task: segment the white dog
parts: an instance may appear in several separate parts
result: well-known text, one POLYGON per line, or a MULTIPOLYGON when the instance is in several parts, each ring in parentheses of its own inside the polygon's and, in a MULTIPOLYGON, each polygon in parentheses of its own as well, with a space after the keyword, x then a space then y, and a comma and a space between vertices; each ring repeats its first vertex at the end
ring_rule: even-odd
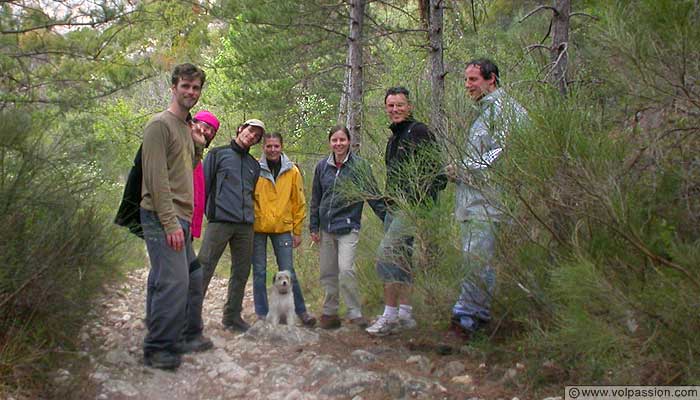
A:
POLYGON ((270 288, 269 305, 269 313, 266 319, 271 325, 276 326, 283 320, 288 326, 293 326, 295 322, 294 307, 294 302, 292 292, 292 280, 290 272, 286 271, 280 271, 275 274, 272 287, 270 288))

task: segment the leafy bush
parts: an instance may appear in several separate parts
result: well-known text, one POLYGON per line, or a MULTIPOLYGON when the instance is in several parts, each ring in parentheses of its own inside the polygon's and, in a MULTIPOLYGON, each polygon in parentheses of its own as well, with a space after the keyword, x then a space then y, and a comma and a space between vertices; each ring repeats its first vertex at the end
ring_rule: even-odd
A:
POLYGON ((700 47, 690 2, 642 2, 626 6, 610 5, 595 36, 597 77, 604 80, 609 97, 600 101, 598 88, 578 87, 566 100, 547 90, 536 90, 528 102, 532 126, 510 136, 508 157, 498 171, 498 182, 505 190, 513 222, 504 234, 510 246, 501 246, 498 314, 511 316, 519 326, 520 344, 535 361, 536 368, 557 366, 562 372, 549 378, 553 381, 611 383, 686 384, 700 381, 700 372, 695 361, 700 354, 700 341, 695 333, 700 327, 697 295, 700 285, 699 195, 700 180, 699 157, 700 107, 696 79, 700 74, 700 47))
POLYGON ((42 135, 41 126, 22 114, 2 113, 0 129, 1 176, 0 187, 0 222, 7 230, 0 245, 0 251, 3 255, 3 267, 0 273, 0 388, 18 385, 26 389, 45 390, 46 375, 64 355, 55 350, 73 348, 79 327, 89 311, 92 295, 106 278, 115 274, 114 237, 111 224, 106 223, 107 218, 90 199, 92 191, 97 189, 90 172, 69 156, 73 150, 69 145, 42 135))

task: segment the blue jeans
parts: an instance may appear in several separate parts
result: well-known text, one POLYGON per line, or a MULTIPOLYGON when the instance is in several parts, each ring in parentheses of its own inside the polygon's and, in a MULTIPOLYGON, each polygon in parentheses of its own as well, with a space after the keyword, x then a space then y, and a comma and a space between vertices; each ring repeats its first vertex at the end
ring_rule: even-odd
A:
POLYGON ((464 279, 461 285, 460 297, 452 308, 452 319, 464 328, 473 332, 491 319, 490 304, 495 284, 495 271, 491 265, 495 249, 495 229, 493 221, 485 221, 474 220, 463 222, 461 226, 462 242, 462 252, 465 264, 464 279))
POLYGON ((293 267, 293 253, 292 236, 291 232, 279 233, 260 233, 256 232, 254 235, 254 244, 252 261, 253 275, 253 290, 255 311, 258 316, 266 316, 269 310, 267 298, 266 283, 267 253, 267 238, 269 237, 272 244, 278 266, 278 270, 283 271, 290 271, 292 278, 292 287, 296 314, 300 315, 306 312, 306 308, 305 303, 297 277, 293 267))
POLYGON ((184 232, 185 242, 185 248, 178 252, 168 246, 164 229, 156 213, 140 208, 140 217, 150 262, 150 268, 147 285, 146 310, 146 326, 148 331, 144 341, 144 355, 162 351, 173 351, 173 346, 182 336, 187 328, 187 307, 191 302, 189 265, 195 259, 191 244, 190 225, 188 221, 178 218, 180 224, 184 232))

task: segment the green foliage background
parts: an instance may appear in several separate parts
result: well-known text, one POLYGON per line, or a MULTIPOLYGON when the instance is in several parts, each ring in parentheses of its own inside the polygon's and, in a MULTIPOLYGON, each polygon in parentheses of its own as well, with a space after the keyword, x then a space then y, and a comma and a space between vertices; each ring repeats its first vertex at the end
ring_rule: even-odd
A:
MULTIPOLYGON (((499 232, 498 274, 493 323, 475 341, 479 356, 490 362, 526 360, 531 372, 521 388, 536 391, 567 383, 694 384, 700 380, 697 364, 699 319, 700 211, 699 141, 700 11, 692 0, 572 1, 572 11, 589 14, 572 17, 569 48, 570 95, 563 97, 547 84, 549 54, 526 46, 551 43, 546 35, 550 13, 541 11, 523 20, 540 1, 482 0, 450 3, 444 14, 447 131, 440 134, 445 162, 461 158, 465 135, 477 111, 462 87, 464 61, 486 55, 498 63, 504 88, 528 109, 531 124, 509 134, 505 160, 491 172, 511 221, 499 232)), ((146 120, 168 104, 168 71, 177 63, 189 61, 203 65, 209 77, 197 109, 208 108, 224 123, 213 145, 230 142, 240 121, 257 117, 285 135, 285 150, 301 167, 309 190, 315 163, 327 154, 327 129, 336 122, 344 71, 348 15, 345 3, 313 0, 178 2, 152 0, 141 2, 106 2, 83 13, 95 23, 78 27, 55 11, 19 8, 20 0, 0 4, 0 219, 9 230, 0 246, 7 265, 0 272, 0 393, 26 388, 47 394, 46 377, 65 354, 54 349, 71 347, 94 294, 124 266, 142 263, 141 243, 110 224, 146 120)), ((401 84, 411 89, 415 117, 429 123, 429 76, 425 35, 416 2, 389 1, 369 4, 365 24, 365 88, 361 156, 369 161, 381 188, 384 180, 383 152, 389 132, 383 109, 384 89, 401 84)), ((435 335, 446 326, 463 272, 459 250, 459 231, 452 217, 453 187, 449 187, 428 215, 415 210, 418 224, 414 302, 421 327, 435 335)), ((367 314, 380 311, 381 289, 374 271, 374 256, 382 225, 369 211, 364 219, 357 265, 367 314)), ((313 310, 321 304, 316 249, 304 245, 305 257, 297 256, 298 273, 313 310)))

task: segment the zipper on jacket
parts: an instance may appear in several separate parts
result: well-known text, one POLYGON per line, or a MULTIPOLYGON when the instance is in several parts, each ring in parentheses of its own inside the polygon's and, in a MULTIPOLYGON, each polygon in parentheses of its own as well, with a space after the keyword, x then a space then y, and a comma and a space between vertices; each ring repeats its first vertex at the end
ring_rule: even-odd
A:
POLYGON ((246 222, 245 209, 244 181, 244 159, 245 153, 242 158, 241 156, 240 159, 240 164, 239 168, 240 172, 241 197, 242 205, 241 211, 242 213, 241 217, 242 221, 240 222, 244 223, 246 222))
POLYGON ((337 180, 337 179, 344 164, 341 164, 341 168, 337 168, 337 170, 335 174, 331 191, 330 207, 329 207, 327 212, 328 222, 328 227, 327 231, 330 233, 332 220, 331 219, 330 213, 332 209, 334 199, 335 195, 335 188, 337 180))

